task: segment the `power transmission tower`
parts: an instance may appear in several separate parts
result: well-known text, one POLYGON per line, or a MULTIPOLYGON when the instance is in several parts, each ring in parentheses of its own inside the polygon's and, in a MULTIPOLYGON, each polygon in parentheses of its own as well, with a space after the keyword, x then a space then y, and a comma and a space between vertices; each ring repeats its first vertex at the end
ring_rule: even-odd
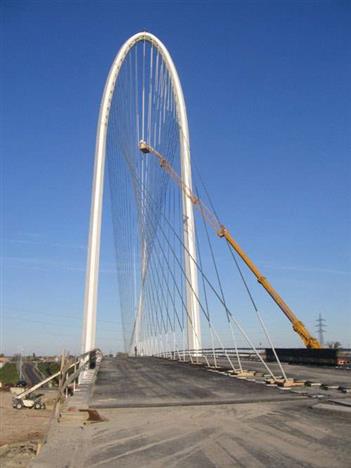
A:
POLYGON ((318 318, 316 322, 317 322, 316 326, 318 335, 319 335, 319 341, 322 346, 324 345, 324 333, 326 330, 325 319, 323 319, 321 313, 320 313, 318 318))

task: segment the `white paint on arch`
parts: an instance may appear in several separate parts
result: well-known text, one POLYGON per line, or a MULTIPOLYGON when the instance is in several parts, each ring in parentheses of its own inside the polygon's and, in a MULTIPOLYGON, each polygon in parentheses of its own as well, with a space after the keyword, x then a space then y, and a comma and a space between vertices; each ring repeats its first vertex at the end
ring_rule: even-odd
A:
MULTIPOLYGON (((110 108, 116 83, 123 62, 131 48, 138 42, 147 41, 157 48, 162 57, 170 75, 172 82, 178 120, 180 128, 180 142, 181 174, 185 185, 192 189, 192 182, 188 123, 183 93, 177 71, 170 55, 163 43, 155 36, 147 32, 139 32, 126 41, 117 54, 108 75, 101 102, 97 130, 91 208, 89 236, 84 305, 84 315, 82 337, 82 352, 90 351, 96 347, 96 317, 98 290, 101 228, 105 166, 106 142, 110 108)), ((184 252, 185 266, 186 273, 192 286, 186 285, 186 301, 189 314, 188 321, 188 348, 195 350, 201 349, 201 336, 198 297, 198 281, 196 264, 195 229, 193 209, 190 199, 183 194, 182 200, 184 229, 184 243, 186 248, 184 252)), ((138 344, 138 336, 134 341, 138 344)), ((134 326, 138 330, 138 323, 134 326)))

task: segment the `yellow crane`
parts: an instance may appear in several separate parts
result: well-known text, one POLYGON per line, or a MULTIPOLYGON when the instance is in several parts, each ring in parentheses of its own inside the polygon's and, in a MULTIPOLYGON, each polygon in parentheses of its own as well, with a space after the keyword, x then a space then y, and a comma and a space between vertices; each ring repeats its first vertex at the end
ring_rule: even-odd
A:
POLYGON ((196 196, 188 186, 184 182, 180 176, 173 168, 166 158, 155 149, 143 140, 139 141, 139 150, 145 154, 150 153, 157 157, 161 167, 177 184, 183 192, 191 201, 196 208, 199 209, 206 222, 213 228, 218 236, 225 239, 232 248, 241 258, 255 276, 257 280, 264 288, 272 298, 292 324, 292 328, 300 337, 307 348, 319 349, 321 346, 318 340, 311 335, 305 326, 298 318, 266 278, 262 274, 259 269, 235 240, 228 229, 223 225, 219 221, 215 214, 206 206, 200 198, 196 196))

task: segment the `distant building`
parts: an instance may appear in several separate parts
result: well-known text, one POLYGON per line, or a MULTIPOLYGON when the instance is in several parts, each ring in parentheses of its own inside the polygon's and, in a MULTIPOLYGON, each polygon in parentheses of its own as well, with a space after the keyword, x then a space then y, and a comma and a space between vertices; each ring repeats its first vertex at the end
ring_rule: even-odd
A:
POLYGON ((8 361, 9 363, 9 358, 4 357, 0 357, 0 370, 8 361))

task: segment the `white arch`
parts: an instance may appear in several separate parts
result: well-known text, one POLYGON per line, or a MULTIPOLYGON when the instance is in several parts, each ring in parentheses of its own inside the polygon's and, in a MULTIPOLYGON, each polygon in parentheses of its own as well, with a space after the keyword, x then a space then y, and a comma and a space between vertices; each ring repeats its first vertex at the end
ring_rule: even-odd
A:
MULTIPOLYGON (((82 339, 82 351, 86 352, 95 348, 96 330, 96 313, 97 303, 101 229, 106 141, 110 108, 118 75, 124 60, 130 49, 138 42, 146 40, 157 48, 162 57, 170 75, 172 81, 178 120, 180 127, 180 147, 181 171, 184 182, 190 189, 192 186, 188 123, 184 98, 179 78, 171 56, 162 42, 155 36, 147 32, 141 32, 134 35, 126 41, 117 54, 108 75, 101 102, 97 130, 91 208, 89 237, 84 304, 84 315, 82 339)), ((193 208, 190 199, 183 195, 182 199, 184 223, 184 242, 186 249, 184 253, 186 273, 192 285, 191 289, 187 283, 187 306, 190 317, 188 317, 188 349, 201 349, 201 339, 198 302, 196 298, 198 294, 198 282, 196 265, 195 230, 193 208)))

